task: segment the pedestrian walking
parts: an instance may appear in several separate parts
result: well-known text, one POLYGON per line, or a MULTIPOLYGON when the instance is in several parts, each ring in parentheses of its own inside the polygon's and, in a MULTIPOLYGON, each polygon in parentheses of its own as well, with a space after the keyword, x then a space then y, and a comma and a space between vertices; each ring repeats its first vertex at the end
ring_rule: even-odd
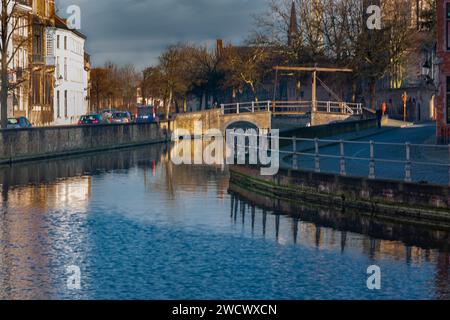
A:
POLYGON ((378 128, 381 128, 382 126, 382 122, 383 114, 382 107, 378 107, 376 111, 376 115, 377 119, 378 128))
POLYGON ((387 104, 388 103, 384 102, 382 104, 382 115, 383 117, 387 115, 387 104))

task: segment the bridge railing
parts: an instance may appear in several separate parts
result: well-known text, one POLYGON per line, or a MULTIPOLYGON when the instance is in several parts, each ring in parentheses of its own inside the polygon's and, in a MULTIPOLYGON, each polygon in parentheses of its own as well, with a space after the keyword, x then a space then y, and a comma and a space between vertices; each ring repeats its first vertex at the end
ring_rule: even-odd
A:
POLYGON ((308 113, 315 109, 316 111, 337 114, 359 115, 363 113, 363 105, 359 103, 352 103, 328 101, 318 101, 314 103, 311 101, 259 101, 255 102, 248 102, 225 104, 221 104, 222 114, 229 114, 252 113, 256 112, 269 111, 275 114, 303 114, 308 113))
POLYGON ((309 101, 274 101, 272 104, 271 110, 273 114, 304 114, 312 111, 312 103, 309 101))
MULTIPOLYGON (((450 185, 450 145, 418 144, 408 143, 394 143, 367 141, 353 141, 280 137, 280 142, 284 147, 279 150, 268 150, 279 152, 281 160, 280 165, 291 169, 338 174, 343 176, 366 177, 370 179, 382 179, 427 184, 450 185)), ((246 145, 248 152, 250 147, 246 145)))
POLYGON ((322 112, 340 114, 346 114, 355 115, 353 114, 359 115, 363 113, 363 105, 360 103, 335 102, 331 101, 318 101, 317 104, 317 111, 322 112))
POLYGON ((222 113, 225 114, 231 114, 250 113, 266 111, 270 111, 271 106, 272 102, 270 101, 256 101, 252 102, 235 103, 227 104, 223 104, 221 105, 222 113))

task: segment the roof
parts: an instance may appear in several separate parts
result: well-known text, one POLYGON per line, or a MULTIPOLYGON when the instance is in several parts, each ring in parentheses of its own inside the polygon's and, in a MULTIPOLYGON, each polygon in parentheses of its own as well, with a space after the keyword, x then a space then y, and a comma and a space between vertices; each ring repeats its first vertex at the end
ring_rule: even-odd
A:
POLYGON ((73 33, 82 38, 86 40, 87 38, 84 34, 75 29, 73 29, 69 28, 67 24, 67 20, 55 15, 55 26, 57 29, 61 29, 73 32, 73 33))

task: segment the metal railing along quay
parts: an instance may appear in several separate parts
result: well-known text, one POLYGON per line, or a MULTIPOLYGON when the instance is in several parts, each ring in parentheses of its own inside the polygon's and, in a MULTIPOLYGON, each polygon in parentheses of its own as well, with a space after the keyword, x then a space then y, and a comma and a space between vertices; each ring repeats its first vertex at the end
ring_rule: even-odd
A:
MULTIPOLYGON (((425 184, 450 185, 450 145, 417 144, 407 143, 398 143, 367 141, 352 141, 321 139, 311 139, 292 137, 280 137, 280 142, 284 147, 279 150, 268 149, 267 151, 280 153, 280 166, 289 169, 338 174, 343 176, 366 177, 370 179, 384 179, 425 184)), ((247 151, 252 148, 246 144, 247 151)), ((244 134, 247 138, 252 135, 244 134)))

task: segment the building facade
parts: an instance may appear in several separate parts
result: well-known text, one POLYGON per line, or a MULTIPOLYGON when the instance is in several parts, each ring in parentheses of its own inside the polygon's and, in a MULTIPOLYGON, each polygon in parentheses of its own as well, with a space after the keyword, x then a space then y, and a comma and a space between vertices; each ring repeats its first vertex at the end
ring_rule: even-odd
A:
POLYGON ((8 45, 8 55, 13 58, 10 63, 8 69, 10 85, 10 89, 8 97, 8 108, 7 113, 8 117, 16 115, 26 115, 28 108, 30 85, 29 81, 30 77, 29 62, 30 51, 31 47, 29 42, 30 40, 30 24, 33 10, 31 0, 22 0, 10 3, 12 15, 9 27, 9 32, 14 32, 11 41, 8 45))
POLYGON ((438 139, 442 142, 447 143, 449 142, 450 134, 450 0, 437 0, 437 53, 440 67, 439 70, 439 80, 438 93, 436 101, 437 134, 438 139))
POLYGON ((32 0, 33 13, 31 19, 31 34, 29 44, 31 46, 30 50, 30 89, 28 110, 26 115, 32 124, 37 126, 48 125, 52 123, 53 119, 53 94, 55 67, 55 60, 53 56, 47 54, 51 49, 52 43, 50 30, 54 28, 55 20, 55 6, 53 0, 32 0))
POLYGON ((49 41, 53 43, 49 48, 48 54, 54 56, 55 60, 55 79, 53 109, 53 125, 67 125, 76 123, 81 115, 88 113, 89 109, 88 104, 88 72, 86 71, 85 54, 84 49, 86 37, 78 31, 70 29, 64 19, 57 16, 55 18, 55 28, 47 32, 52 35, 49 41))
MULTIPOLYGON (((436 39, 433 28, 430 25, 431 22, 427 15, 430 11, 430 2, 422 0, 409 0, 402 3, 404 7, 400 9, 398 7, 390 10, 398 10, 405 14, 404 21, 409 27, 411 37, 410 44, 402 58, 398 63, 393 65, 384 78, 377 83, 377 95, 375 99, 375 106, 379 107, 383 102, 387 103, 389 115, 400 119, 404 119, 404 104, 402 96, 407 93, 407 120, 417 122, 435 120, 436 116, 435 103, 438 81, 437 75, 438 71, 436 44, 436 39)), ((369 101, 369 95, 365 94, 364 100, 369 101)))
POLYGON ((85 36, 75 30, 70 30, 64 20, 56 16, 54 0, 16 0, 10 4, 14 9, 11 25, 15 25, 15 19, 19 20, 9 48, 10 55, 14 57, 9 65, 10 87, 8 102, 8 117, 26 116, 34 126, 39 126, 65 124, 72 124, 79 115, 85 113, 89 110, 89 100, 88 96, 89 82, 90 58, 84 53, 85 36))

